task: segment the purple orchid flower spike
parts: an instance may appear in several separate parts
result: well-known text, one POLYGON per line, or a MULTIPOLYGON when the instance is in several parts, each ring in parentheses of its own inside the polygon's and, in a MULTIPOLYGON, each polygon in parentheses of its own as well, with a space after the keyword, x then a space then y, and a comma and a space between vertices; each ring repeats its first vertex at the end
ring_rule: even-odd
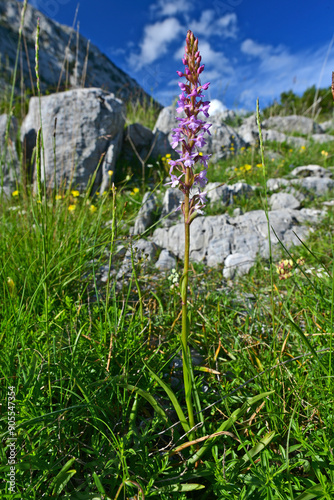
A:
POLYGON ((185 52, 182 62, 186 66, 183 72, 177 71, 179 78, 186 78, 186 82, 179 82, 179 86, 182 92, 179 97, 177 112, 186 114, 184 118, 178 117, 178 127, 173 130, 172 147, 180 154, 180 158, 169 162, 170 166, 171 182, 172 187, 178 187, 185 195, 185 201, 181 204, 181 209, 184 215, 186 224, 190 224, 197 214, 203 213, 205 205, 205 198, 200 190, 204 188, 207 183, 207 175, 208 162, 210 155, 204 155, 198 150, 205 145, 204 133, 210 134, 209 129, 211 125, 197 117, 201 111, 205 117, 209 116, 210 101, 203 101, 202 91, 208 89, 209 82, 202 85, 199 78, 204 69, 198 49, 198 41, 190 30, 187 34, 185 52), (190 196, 190 191, 194 183, 199 187, 198 193, 190 196), (195 167, 197 163, 204 169, 198 173, 195 173, 195 167), (176 149, 181 143, 181 150, 176 149))

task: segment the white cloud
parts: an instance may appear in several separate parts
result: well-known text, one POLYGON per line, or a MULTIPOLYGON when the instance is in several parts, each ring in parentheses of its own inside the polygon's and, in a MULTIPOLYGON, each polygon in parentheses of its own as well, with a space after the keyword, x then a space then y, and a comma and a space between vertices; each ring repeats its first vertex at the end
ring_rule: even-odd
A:
MULTIPOLYGON (((222 52, 215 51, 211 46, 209 42, 201 40, 198 47, 202 58, 202 62, 205 66, 208 65, 213 65, 220 69, 220 68, 227 72, 231 71, 231 65, 229 61, 222 52)), ((179 60, 183 59, 184 53, 184 44, 174 53, 174 59, 179 60)))
POLYGON ((220 100, 216 99, 212 99, 210 103, 210 105, 209 112, 210 116, 215 116, 213 115, 218 114, 226 110, 227 109, 226 107, 220 100))
POLYGON ((152 63, 167 52, 169 44, 178 37, 181 32, 184 31, 180 23, 177 19, 172 17, 160 22, 154 23, 156 24, 146 25, 144 29, 144 36, 143 41, 139 44, 140 48, 139 54, 133 53, 129 56, 128 63, 133 69, 138 70, 144 66, 152 63))
POLYGON ((229 13, 217 19, 217 15, 215 11, 210 9, 208 10, 204 10, 201 15, 199 21, 192 21, 189 25, 191 30, 194 32, 195 36, 202 35, 208 36, 209 35, 215 35, 222 36, 226 38, 235 38, 237 31, 237 17, 235 13, 229 13))
POLYGON ((177 14, 186 12, 190 11, 192 3, 188 0, 159 0, 150 7, 152 12, 158 17, 165 16, 174 16, 177 14))
POLYGON ((258 43, 253 40, 249 39, 246 39, 241 45, 241 51, 245 54, 261 58, 266 56, 270 51, 273 48, 269 45, 263 45, 258 43))

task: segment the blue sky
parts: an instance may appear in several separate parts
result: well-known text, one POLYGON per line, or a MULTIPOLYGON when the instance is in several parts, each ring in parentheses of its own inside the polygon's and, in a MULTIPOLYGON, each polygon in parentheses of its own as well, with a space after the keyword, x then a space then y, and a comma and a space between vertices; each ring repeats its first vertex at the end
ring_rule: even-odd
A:
MULTIPOLYGON (((187 30, 191 29, 199 39, 199 48, 205 68, 202 77, 202 83, 211 82, 207 97, 222 101, 226 107, 253 110, 259 97, 261 108, 279 98, 280 93, 291 89, 299 94, 312 85, 328 88, 331 84, 331 73, 334 68, 334 0, 302 0, 117 0, 80 0, 77 20, 80 24, 80 33, 89 39, 117 65, 135 79, 148 92, 164 105, 170 105, 179 92, 177 70, 183 70, 181 59, 187 30)), ((28 0, 31 4, 53 19, 63 24, 72 25, 78 0, 28 0)))

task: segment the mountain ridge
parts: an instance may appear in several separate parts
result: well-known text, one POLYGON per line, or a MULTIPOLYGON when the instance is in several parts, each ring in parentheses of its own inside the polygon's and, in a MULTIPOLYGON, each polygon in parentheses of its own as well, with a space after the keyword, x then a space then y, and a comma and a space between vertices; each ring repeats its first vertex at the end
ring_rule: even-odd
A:
MULTIPOLYGON (((33 93, 32 82, 36 89, 35 66, 35 43, 37 19, 40 18, 40 46, 39 57, 40 75, 42 92, 48 91, 65 90, 70 88, 89 87, 98 87, 114 94, 125 101, 140 99, 152 99, 135 80, 118 67, 114 63, 83 35, 79 34, 71 27, 58 23, 28 4, 26 9, 17 78, 15 84, 16 93, 20 93, 22 84, 22 72, 23 77, 24 90, 33 93)), ((2 86, 11 84, 12 72, 15 63, 21 14, 22 3, 15 0, 0 0, 0 81, 2 86)))

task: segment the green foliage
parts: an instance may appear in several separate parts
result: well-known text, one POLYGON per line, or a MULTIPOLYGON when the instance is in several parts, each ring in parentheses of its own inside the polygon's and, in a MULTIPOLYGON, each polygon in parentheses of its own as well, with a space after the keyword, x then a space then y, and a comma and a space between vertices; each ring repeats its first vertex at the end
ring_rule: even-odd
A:
POLYGON ((161 106, 152 98, 149 100, 145 98, 130 99, 126 104, 126 112, 127 124, 138 123, 143 125, 152 130, 157 120, 159 113, 161 110, 161 106))
MULTIPOLYGON (((128 497, 144 494, 146 498, 288 499, 297 498, 331 498, 333 491, 333 386, 328 371, 334 368, 329 349, 332 327, 332 281, 329 275, 332 264, 332 245, 328 229, 333 223, 331 210, 306 245, 292 249, 285 256, 294 260, 294 271, 289 279, 281 280, 273 268, 274 290, 268 288, 270 266, 260 260, 249 276, 242 277, 231 287, 221 281, 221 269, 209 269, 196 264, 189 276, 189 304, 192 326, 190 345, 203 355, 202 370, 194 372, 206 428, 197 430, 198 446, 193 452, 165 390, 172 383, 178 413, 186 411, 182 395, 182 377, 172 361, 179 352, 180 304, 177 289, 172 289, 168 274, 154 275, 136 266, 136 285, 133 277, 120 289, 112 277, 108 297, 99 274, 101 266, 107 264, 111 235, 109 222, 114 209, 112 195, 97 196, 89 203, 74 191, 49 197, 45 210, 47 266, 44 270, 40 210, 35 198, 19 189, 19 195, 3 202, 0 217, 1 230, 0 251, 1 260, 0 295, 2 400, 7 404, 6 387, 15 385, 17 412, 17 446, 20 458, 16 471, 17 489, 24 498, 39 498, 43 495, 78 499, 128 497), (274 299, 275 331, 273 337, 271 300, 274 299), (256 401, 257 394, 268 393, 264 399, 256 401), (297 266, 298 257, 304 257, 304 265, 297 266), (141 293, 142 314, 140 310, 138 285, 141 293), (248 398, 255 400, 249 410, 248 398)), ((141 193, 122 188, 118 195, 116 207, 117 233, 114 248, 121 243, 139 207, 141 193)), ((277 145, 281 158, 267 166, 271 175, 279 175, 293 156, 296 165, 304 163, 306 153, 313 162, 322 155, 316 145, 305 151, 277 145)), ((243 172, 248 182, 263 185, 256 150, 253 168, 243 172)), ((8 471, 6 455, 7 420, 4 412, 1 424, 3 444, 0 450, 2 472, 8 471)), ((239 167, 251 161, 251 150, 233 158, 239 167)), ((114 254, 111 260, 113 277, 121 263, 114 254)), ((218 167, 221 177, 227 168, 223 161, 218 167)), ((332 153, 331 144, 321 146, 332 153)))
POLYGON ((333 99, 330 87, 326 88, 318 89, 313 85, 304 91, 304 93, 300 96, 296 94, 291 90, 281 93, 279 102, 275 102, 263 110, 264 117, 280 115, 293 115, 291 114, 303 115, 311 117, 316 117, 321 121, 332 118, 333 116, 333 99))

